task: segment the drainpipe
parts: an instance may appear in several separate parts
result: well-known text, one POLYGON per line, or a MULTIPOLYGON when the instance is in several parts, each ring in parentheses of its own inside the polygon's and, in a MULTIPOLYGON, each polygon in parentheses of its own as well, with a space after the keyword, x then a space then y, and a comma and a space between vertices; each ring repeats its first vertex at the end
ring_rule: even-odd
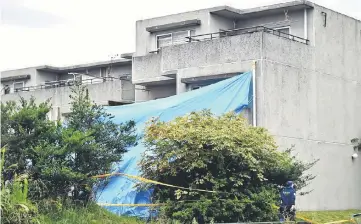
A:
POLYGON ((252 103, 253 107, 252 110, 252 114, 253 126, 256 127, 257 125, 257 121, 256 100, 256 61, 253 62, 252 77, 252 93, 252 103))
POLYGON ((306 39, 307 41, 308 37, 308 29, 307 22, 308 24, 307 12, 307 8, 305 8, 304 11, 304 39, 306 39))

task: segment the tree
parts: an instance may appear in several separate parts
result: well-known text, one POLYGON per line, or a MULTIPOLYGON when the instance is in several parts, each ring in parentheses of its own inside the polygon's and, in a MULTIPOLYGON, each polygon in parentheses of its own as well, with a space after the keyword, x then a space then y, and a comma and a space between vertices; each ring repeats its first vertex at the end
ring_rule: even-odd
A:
POLYGON ((315 177, 311 175, 304 175, 305 171, 312 167, 315 162, 309 163, 300 162, 290 155, 290 150, 283 152, 277 150, 277 146, 272 136, 263 128, 250 126, 242 116, 230 113, 217 117, 208 111, 192 113, 169 122, 162 122, 158 120, 152 120, 146 128, 145 141, 147 150, 141 162, 141 167, 144 177, 157 181, 192 189, 202 189, 215 191, 218 193, 210 193, 191 190, 177 190, 159 185, 142 187, 154 187, 153 202, 167 202, 166 206, 162 207, 161 214, 169 218, 178 220, 183 223, 190 223, 194 217, 203 217, 207 223, 213 219, 217 222, 260 221, 270 221, 276 219, 278 199, 278 186, 282 185, 288 180, 294 180, 300 189, 315 177))
POLYGON ((37 105, 33 97, 28 101, 21 97, 18 104, 14 101, 9 101, 5 103, 1 102, 1 147, 7 145, 7 158, 5 161, 5 167, 16 164, 17 169, 13 171, 19 174, 31 173, 33 167, 36 163, 38 158, 33 149, 43 141, 52 142, 56 141, 55 131, 57 127, 55 123, 48 120, 47 115, 51 109, 51 106, 48 101, 37 105))
POLYGON ((113 117, 101 106, 92 103, 85 87, 78 85, 72 89, 71 100, 71 111, 64 124, 59 121, 55 122, 49 120, 47 114, 51 109, 49 101, 36 105, 34 97, 27 101, 21 98, 20 103, 10 102, 1 105, 1 130, 2 146, 7 145, 7 158, 5 162, 5 167, 16 163, 16 169, 5 175, 10 180, 15 172, 20 175, 25 174, 29 176, 29 198, 36 200, 47 198, 58 198, 67 199, 70 191, 72 191, 71 199, 85 201, 89 200, 91 188, 96 181, 90 177, 109 172, 112 164, 120 161, 127 148, 136 144, 136 136, 134 132, 134 122, 130 121, 123 124, 117 124, 112 121, 113 117))
POLYGON ((36 165, 41 179, 45 181, 48 188, 48 196, 66 198, 71 189, 73 193, 71 199, 85 201, 89 200, 91 188, 95 183, 91 176, 102 174, 109 172, 112 164, 120 161, 127 148, 136 144, 136 136, 134 133, 134 124, 133 120, 123 124, 117 124, 112 121, 113 116, 106 112, 104 108, 91 102, 87 89, 84 86, 78 85, 72 89, 71 100, 71 111, 62 127, 57 129, 57 133, 58 139, 56 143, 45 141, 37 146, 35 150, 40 159, 36 165))

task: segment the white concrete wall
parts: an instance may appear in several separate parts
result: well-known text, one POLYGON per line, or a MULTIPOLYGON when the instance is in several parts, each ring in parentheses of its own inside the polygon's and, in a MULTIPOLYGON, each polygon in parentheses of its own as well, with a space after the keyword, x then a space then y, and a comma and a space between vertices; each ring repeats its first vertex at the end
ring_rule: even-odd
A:
POLYGON ((228 30, 236 28, 236 21, 234 21, 230 19, 219 16, 218 15, 210 14, 210 23, 209 29, 210 33, 217 32, 221 31, 220 30, 220 29, 224 30, 228 30))
POLYGON ((41 71, 37 70, 36 73, 36 82, 35 86, 38 85, 42 85, 47 81, 57 81, 59 79, 59 75, 57 73, 51 72, 41 71))
POLYGON ((199 10, 197 11, 187 12, 166 16, 149 19, 144 20, 140 20, 136 22, 136 51, 134 56, 143 56, 149 53, 148 52, 156 50, 156 37, 157 33, 149 33, 145 28, 152 26, 161 25, 188 20, 198 19, 202 21, 200 26, 195 26, 191 27, 195 32, 196 36, 198 34, 209 33, 210 30, 208 24, 210 20, 210 15, 208 10, 199 10))
POLYGON ((136 102, 140 102, 158 99, 176 95, 176 86, 175 82, 170 84, 157 85, 147 86, 136 86, 135 95, 135 100, 136 102))
MULTIPOLYGON (((267 16, 255 17, 253 17, 247 20, 238 20, 237 23, 237 28, 243 28, 259 26, 264 26, 270 28, 277 28, 281 27, 290 26, 290 34, 303 38, 304 38, 304 12, 303 10, 299 10, 297 11, 293 11, 287 12, 287 18, 285 14, 286 13, 281 13, 267 16)), ((311 31, 310 29, 309 32, 311 31)))
MULTIPOLYGON (((312 194, 298 198, 297 203, 298 208, 304 210, 329 210, 361 208, 361 177, 360 173, 361 167, 361 160, 352 161, 351 156, 354 152, 350 140, 361 135, 361 118, 359 114, 361 103, 357 98, 361 93, 361 84, 353 80, 351 75, 355 78, 355 74, 347 74, 347 70, 357 70, 361 67, 357 63, 359 53, 356 51, 344 51, 350 59, 348 68, 339 62, 346 56, 336 50, 340 48, 344 49, 349 42, 338 43, 332 47, 328 45, 329 52, 325 54, 320 52, 320 46, 325 47, 324 42, 317 41, 321 36, 316 36, 315 46, 308 46, 303 44, 281 39, 265 32, 263 44, 263 57, 258 67, 259 71, 257 75, 257 117, 257 121, 259 125, 267 128, 276 138, 282 150, 295 145, 299 158, 305 161, 311 161, 315 159, 320 159, 319 163, 310 171, 317 177, 307 189, 313 190, 312 194), (330 62, 327 67, 322 63, 330 62), (330 71, 329 66, 333 66, 333 71, 330 71), (336 51, 332 51, 333 47, 336 51)), ((321 30, 320 26, 315 26, 314 30, 321 30)), ((352 39, 357 34, 353 32, 352 39)), ((357 49, 357 43, 352 46, 357 49)), ((340 32, 337 36, 342 36, 340 32)))
POLYGON ((120 65, 122 66, 117 65, 113 65, 110 73, 109 76, 113 77, 117 77, 117 78, 121 76, 127 75, 131 75, 132 73, 132 65, 130 64, 128 65, 120 65))

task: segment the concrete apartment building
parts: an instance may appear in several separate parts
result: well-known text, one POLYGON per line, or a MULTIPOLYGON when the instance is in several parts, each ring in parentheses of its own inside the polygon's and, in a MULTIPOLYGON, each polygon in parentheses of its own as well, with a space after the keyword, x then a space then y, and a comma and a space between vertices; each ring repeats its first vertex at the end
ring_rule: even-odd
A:
POLYGON ((20 96, 28 99, 33 95, 37 102, 43 102, 50 98, 53 108, 49 116, 53 120, 61 119, 69 112, 70 106, 69 104, 70 100, 69 96, 71 91, 71 87, 77 81, 87 86, 91 97, 97 104, 104 105, 118 105, 132 103, 134 102, 134 86, 131 82, 131 72, 132 68, 131 55, 129 59, 129 55, 124 55, 127 59, 118 59, 110 61, 64 67, 42 66, 13 70, 5 71, 1 73, 1 101, 18 100, 20 96))
MULTIPOLYGON (((324 210, 361 208, 361 159, 350 159, 354 152, 350 139, 361 136, 361 101, 356 97, 361 96, 361 21, 307 1, 295 1, 270 6, 242 10, 223 6, 138 21, 136 25, 136 50, 132 55, 132 62, 128 59, 121 60, 120 64, 128 63, 131 68, 131 82, 125 81, 134 91, 133 100, 137 102, 163 98, 205 86, 247 71, 254 71, 256 78, 256 110, 250 119, 254 124, 267 128, 275 137, 282 150, 294 145, 299 158, 306 161, 321 159, 311 171, 317 177, 307 189, 313 191, 308 195, 297 198, 297 205, 299 210, 324 210)), ((106 105, 106 101, 129 101, 120 94, 124 86, 110 82, 89 85, 90 95, 106 105)), ((54 88, 2 95, 2 100, 14 99, 17 94, 28 96, 32 93, 42 95, 49 91, 49 95, 61 98, 63 103, 68 94, 59 93, 61 88, 54 88)), ((47 67, 45 71, 37 68, 36 72, 52 72, 58 77, 73 69, 61 68, 55 70, 64 72, 55 72, 47 67)), ((17 70, 2 72, 3 78, 31 72, 17 70)), ((84 74, 92 76, 90 72, 84 74)))

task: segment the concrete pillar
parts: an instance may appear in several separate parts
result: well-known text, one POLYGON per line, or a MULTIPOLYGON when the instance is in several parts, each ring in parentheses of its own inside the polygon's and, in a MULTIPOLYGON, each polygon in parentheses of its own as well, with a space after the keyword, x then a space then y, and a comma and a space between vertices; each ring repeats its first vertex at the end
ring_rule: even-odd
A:
POLYGON ((184 92, 187 92, 187 86, 186 84, 181 82, 181 80, 183 76, 182 71, 180 70, 178 70, 176 77, 176 93, 177 95, 184 92))

